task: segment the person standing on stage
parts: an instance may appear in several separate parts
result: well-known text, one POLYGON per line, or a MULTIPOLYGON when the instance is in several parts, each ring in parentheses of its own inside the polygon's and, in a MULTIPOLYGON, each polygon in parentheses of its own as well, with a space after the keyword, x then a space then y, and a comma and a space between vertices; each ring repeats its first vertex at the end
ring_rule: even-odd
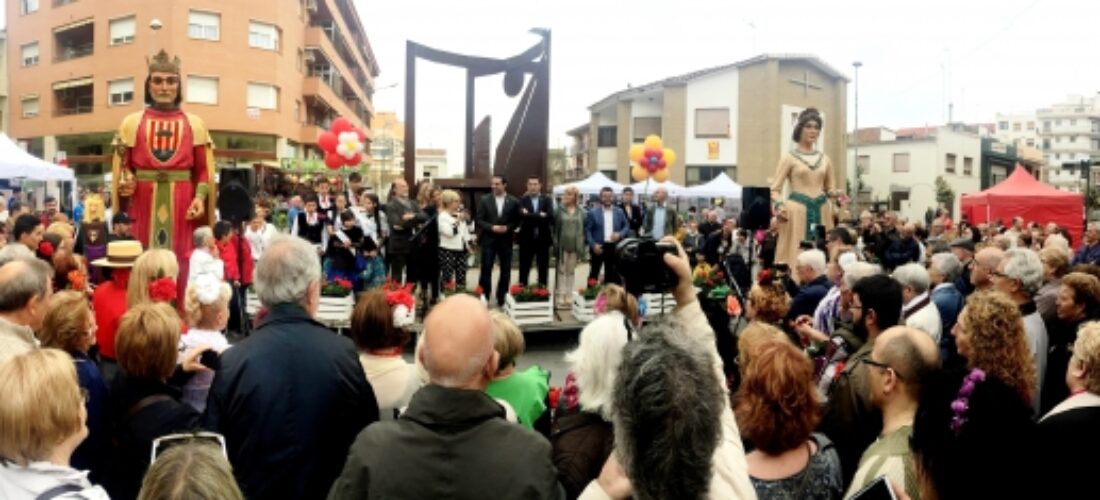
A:
POLYGON ((390 278, 399 283, 403 283, 408 279, 405 275, 408 257, 412 251, 412 238, 416 226, 427 221, 428 217, 415 203, 408 198, 409 190, 407 182, 402 178, 396 178, 393 183, 390 196, 385 211, 390 229, 390 236, 387 247, 387 254, 390 266, 390 278))
POLYGON ((476 215, 476 226, 480 232, 479 239, 481 251, 481 267, 479 283, 487 298, 492 296, 492 273, 494 260, 500 260, 500 271, 496 296, 498 304, 503 306, 510 282, 513 235, 520 222, 521 216, 519 200, 505 192, 507 182, 504 176, 494 175, 491 182, 492 192, 479 198, 476 215))
POLYGON ((644 215, 643 211, 638 205, 633 203, 634 193, 632 188, 628 186, 623 188, 621 196, 621 202, 619 206, 628 220, 629 233, 624 233, 624 236, 628 235, 633 237, 637 237, 642 227, 644 215))
POLYGON ((589 279, 598 279, 601 265, 604 267, 604 283, 618 283, 620 279, 615 268, 615 246, 629 231, 628 219, 622 209, 613 204, 614 196, 613 190, 609 187, 603 187, 600 192, 600 206, 588 211, 585 220, 585 238, 591 254, 590 263, 589 279))
POLYGON ((541 184, 539 178, 533 176, 527 180, 527 194, 522 198, 521 203, 522 224, 518 233, 520 261, 518 282, 527 286, 532 259, 537 261, 538 283, 549 286, 549 252, 552 245, 552 238, 554 221, 552 204, 550 198, 541 193, 541 184))

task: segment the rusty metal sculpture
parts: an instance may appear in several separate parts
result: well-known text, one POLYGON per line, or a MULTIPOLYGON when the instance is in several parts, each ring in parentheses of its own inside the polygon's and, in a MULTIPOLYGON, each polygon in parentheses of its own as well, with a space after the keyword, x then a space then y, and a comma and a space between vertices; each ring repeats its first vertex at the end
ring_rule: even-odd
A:
POLYGON ((503 91, 509 97, 520 96, 518 105, 496 149, 491 175, 503 175, 518 182, 509 182, 509 192, 519 197, 525 190, 525 179, 535 176, 546 182, 549 119, 550 31, 543 29, 530 30, 541 37, 541 41, 518 55, 505 59, 497 59, 457 54, 439 50, 408 41, 406 54, 405 141, 405 177, 410 186, 415 186, 416 116, 416 61, 421 59, 466 69, 466 107, 464 147, 464 179, 444 179, 437 181, 439 185, 468 192, 488 189, 491 176, 486 168, 488 120, 484 120, 475 133, 474 104, 474 87, 477 78, 503 73, 503 91), (480 157, 475 159, 475 149, 480 157), (483 136, 475 142, 477 135, 483 136))

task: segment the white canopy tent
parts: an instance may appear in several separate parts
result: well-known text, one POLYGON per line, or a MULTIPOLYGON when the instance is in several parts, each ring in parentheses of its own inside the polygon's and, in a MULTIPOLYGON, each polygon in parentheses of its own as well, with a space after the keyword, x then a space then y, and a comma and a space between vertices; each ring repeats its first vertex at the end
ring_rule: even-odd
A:
POLYGON ((671 181, 659 182, 651 180, 645 180, 630 185, 636 195, 641 195, 646 194, 651 197, 658 187, 664 187, 670 197, 678 197, 683 194, 686 188, 671 181))
POLYGON ((724 173, 720 173, 719 175, 707 183, 687 188, 680 193, 680 197, 715 198, 738 199, 742 198, 742 187, 731 179, 724 173))
POLYGON ((56 165, 33 156, 15 143, 6 134, 0 133, 0 179, 26 179, 42 181, 60 181, 75 182, 74 172, 70 169, 56 165))
POLYGON ((566 187, 571 186, 575 186, 581 195, 592 195, 599 194, 600 190, 605 187, 610 187, 617 194, 621 193, 625 186, 614 181, 609 178, 601 172, 596 172, 587 178, 576 182, 558 185, 554 187, 553 192, 556 196, 563 194, 566 187))

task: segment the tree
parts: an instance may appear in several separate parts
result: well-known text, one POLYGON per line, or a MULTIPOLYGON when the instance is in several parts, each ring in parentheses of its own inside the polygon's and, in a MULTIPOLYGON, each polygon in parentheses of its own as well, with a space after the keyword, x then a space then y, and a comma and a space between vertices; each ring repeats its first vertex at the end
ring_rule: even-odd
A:
POLYGON ((955 193, 949 184, 942 176, 938 176, 935 180, 936 201, 941 204, 951 213, 954 203, 955 193))

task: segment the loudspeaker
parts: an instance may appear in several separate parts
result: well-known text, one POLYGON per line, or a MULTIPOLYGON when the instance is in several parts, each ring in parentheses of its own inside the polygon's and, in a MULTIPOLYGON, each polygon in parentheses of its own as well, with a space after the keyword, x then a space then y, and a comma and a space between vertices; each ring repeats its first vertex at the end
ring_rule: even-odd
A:
POLYGON ((770 189, 766 187, 747 187, 743 187, 742 198, 742 207, 740 227, 749 230, 755 230, 766 229, 770 226, 771 212, 771 208, 770 189))
POLYGON ((252 168, 223 168, 219 173, 219 178, 217 206, 221 220, 237 223, 249 221, 254 216, 254 172, 252 168))

